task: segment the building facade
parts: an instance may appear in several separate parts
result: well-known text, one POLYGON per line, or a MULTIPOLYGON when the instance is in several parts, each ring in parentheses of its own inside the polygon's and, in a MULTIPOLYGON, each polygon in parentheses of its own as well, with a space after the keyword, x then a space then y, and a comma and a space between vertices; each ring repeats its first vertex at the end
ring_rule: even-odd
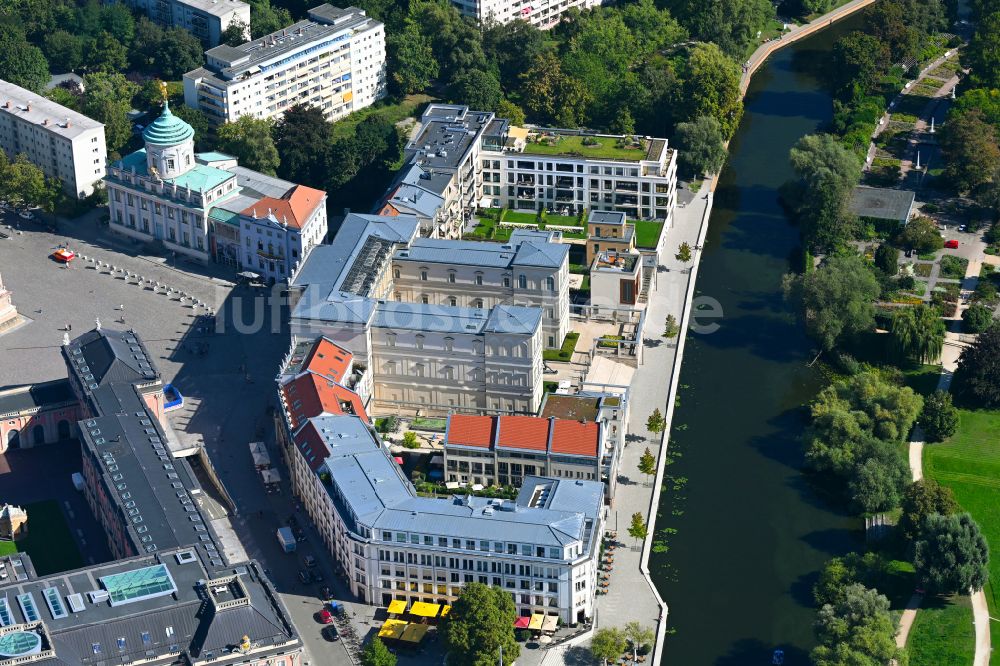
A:
POLYGON ((490 22, 507 23, 516 19, 525 21, 536 27, 544 30, 552 27, 558 23, 562 14, 572 8, 580 10, 588 9, 601 4, 599 0, 547 0, 528 2, 524 0, 452 0, 452 4, 458 9, 461 14, 483 23, 490 22))
POLYGON ((59 179, 65 192, 72 196, 83 198, 91 194, 104 177, 107 151, 103 124, 9 82, 0 81, 0 146, 11 160, 22 153, 48 177, 59 179))
POLYGON ((25 448, 68 440, 75 436, 77 422, 81 417, 79 403, 67 380, 54 380, 31 385, 10 387, 0 390, 0 454, 10 449, 25 448))
POLYGON ((232 265, 237 271, 251 270, 273 281, 284 280, 320 241, 324 241, 327 231, 326 193, 239 167, 234 157, 216 152, 194 153, 194 132, 190 125, 172 114, 166 103, 162 114, 143 131, 145 147, 110 165, 105 182, 108 191, 111 231, 146 242, 160 242, 168 251, 204 263, 212 261, 232 265))
POLYGON ((215 46, 220 43, 223 32, 231 25, 235 23, 245 26, 246 38, 249 38, 249 29, 251 18, 250 5, 240 0, 125 0, 130 7, 144 12, 151 20, 165 26, 182 28, 192 33, 208 46, 215 46))
POLYGON ((393 296, 396 301, 486 309, 502 304, 513 304, 539 308, 542 312, 543 342, 547 348, 559 348, 569 328, 569 273, 568 266, 569 246, 549 241, 541 242, 515 232, 506 244, 497 243, 416 238, 407 248, 397 250, 393 256, 393 296))
POLYGON ((492 500, 468 496, 439 499, 419 497, 372 430, 357 416, 324 415, 311 418, 300 429, 279 428, 281 442, 292 465, 296 491, 330 552, 343 565, 351 591, 361 602, 384 605, 396 599, 452 604, 467 583, 478 582, 508 590, 520 615, 539 613, 557 616, 566 624, 593 618, 597 562, 605 515, 602 484, 592 481, 527 477, 516 501, 492 500))
POLYGON ((537 212, 541 210, 574 217, 586 211, 619 211, 634 219, 663 221, 670 227, 676 202, 676 178, 677 154, 663 138, 601 134, 578 130, 514 126, 490 112, 474 111, 465 106, 432 104, 424 112, 421 123, 407 147, 408 166, 403 178, 392 186, 379 206, 380 213, 388 214, 409 209, 417 187, 442 200, 431 213, 422 212, 431 237, 460 238, 474 209, 488 207, 537 212))
POLYGON ((310 10, 307 19, 257 40, 253 40, 236 47, 221 45, 206 51, 206 65, 184 75, 185 105, 204 111, 214 123, 232 122, 244 115, 260 118, 280 118, 286 109, 297 104, 307 104, 320 109, 328 120, 336 120, 372 104, 386 95, 385 37, 383 24, 367 17, 364 11, 353 7, 342 9, 324 4, 310 10))

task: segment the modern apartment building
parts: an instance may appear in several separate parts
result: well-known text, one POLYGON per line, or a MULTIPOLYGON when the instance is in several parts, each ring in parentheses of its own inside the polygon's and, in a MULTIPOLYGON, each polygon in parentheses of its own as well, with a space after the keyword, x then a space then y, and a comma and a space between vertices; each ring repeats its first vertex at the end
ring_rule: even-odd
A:
POLYGON ((234 47, 219 45, 205 52, 206 65, 184 75, 185 104, 203 110, 214 123, 231 122, 246 114, 259 118, 280 118, 286 109, 297 104, 307 104, 321 109, 328 120, 335 120, 372 104, 386 94, 385 37, 383 24, 366 16, 364 11, 354 7, 343 9, 324 4, 309 10, 307 19, 259 39, 234 47))
POLYGON ((240 0, 125 0, 128 5, 145 13, 153 21, 165 26, 179 27, 191 32, 208 46, 215 46, 220 43, 222 34, 231 24, 238 23, 246 28, 246 38, 249 38, 249 29, 251 18, 250 5, 240 0))
POLYGON ((285 280, 316 245, 324 240, 327 232, 326 193, 240 167, 234 157, 216 152, 202 153, 194 152, 194 132, 190 125, 172 114, 167 104, 162 114, 143 131, 145 147, 108 166, 106 180, 112 231, 139 240, 161 242, 168 251, 205 263, 213 261, 230 265, 239 271, 250 270, 272 281, 285 280))
POLYGON ((587 221, 587 239, 586 248, 588 265, 592 264, 595 258, 603 252, 610 252, 620 254, 628 254, 636 252, 635 226, 627 223, 627 217, 624 212, 594 210, 589 213, 587 221))
POLYGON ((559 347, 569 328, 569 296, 568 245, 549 241, 539 242, 529 235, 514 231, 508 243, 497 243, 419 238, 393 254, 393 297, 396 301, 487 309, 503 304, 537 307, 541 310, 544 343, 547 348, 559 347))
POLYGON ((7 81, 0 81, 0 146, 11 160, 23 153, 30 162, 38 166, 47 177, 58 178, 67 194, 80 198, 91 195, 104 177, 107 154, 103 124, 7 81))
MULTIPOLYGON (((394 259, 397 250, 409 247, 417 239, 418 221, 412 216, 381 217, 349 214, 331 245, 318 246, 292 279, 291 331, 294 338, 313 339, 323 336, 352 353, 371 374, 373 410, 389 413, 405 412, 444 413, 455 410, 491 410, 504 413, 535 413, 542 398, 542 352, 544 345, 541 308, 497 302, 492 308, 416 302, 394 301, 394 259)), ((562 250, 554 250, 565 263, 562 250)), ((448 243, 437 239, 428 243, 448 243)))
POLYGON ((32 664, 147 664, 151 666, 169 666, 182 663, 194 666, 299 666, 302 662, 303 645, 280 598, 257 562, 248 562, 220 570, 203 561, 193 549, 182 547, 40 577, 28 555, 20 552, 0 559, 0 666, 32 664))
POLYGON ((410 170, 391 188, 379 208, 384 215, 408 207, 407 199, 415 193, 400 186, 416 186, 442 199, 434 215, 426 218, 438 227, 425 235, 459 238, 466 222, 476 207, 500 207, 533 212, 540 210, 571 216, 587 211, 618 211, 634 219, 662 220, 670 226, 676 201, 676 152, 668 147, 667 139, 601 134, 578 130, 511 126, 508 120, 496 118, 492 112, 472 111, 466 106, 431 104, 421 117, 421 124, 407 148, 410 169, 417 169, 415 178, 410 170))
POLYGON ((519 18, 540 29, 547 29, 558 23, 562 14, 571 8, 588 9, 601 4, 600 0, 542 0, 541 2, 524 0, 452 0, 452 4, 464 15, 480 22, 492 21, 503 24, 519 18))
POLYGON ((331 553, 343 565, 352 593, 367 603, 385 605, 396 599, 451 604, 467 584, 474 581, 507 589, 521 615, 540 613, 557 616, 567 624, 593 617, 597 561, 605 516, 601 482, 526 476, 516 501, 461 496, 444 499, 419 497, 372 430, 356 415, 322 415, 311 418, 297 429, 279 428, 279 437, 290 461, 297 493, 331 553))

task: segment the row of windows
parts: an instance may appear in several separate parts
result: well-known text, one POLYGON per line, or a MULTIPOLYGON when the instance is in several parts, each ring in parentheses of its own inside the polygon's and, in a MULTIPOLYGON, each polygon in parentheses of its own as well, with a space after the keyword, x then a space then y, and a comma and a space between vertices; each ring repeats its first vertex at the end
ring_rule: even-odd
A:
MULTIPOLYGON (((563 559, 562 549, 521 543, 455 538, 422 534, 381 530, 381 540, 385 542, 406 543, 417 545, 430 546, 503 554, 556 559, 563 559)), ((480 561, 483 565, 488 563, 480 561)))

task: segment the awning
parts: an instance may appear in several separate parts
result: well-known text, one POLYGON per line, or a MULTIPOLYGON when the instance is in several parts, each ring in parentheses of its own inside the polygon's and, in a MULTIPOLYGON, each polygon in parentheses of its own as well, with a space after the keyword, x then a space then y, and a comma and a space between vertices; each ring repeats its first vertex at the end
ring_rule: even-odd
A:
POLYGON ((526 616, 522 616, 517 618, 514 624, 515 628, 519 628, 524 629, 528 628, 531 618, 526 616))
POLYGON ((402 632, 401 640, 413 643, 419 643, 425 636, 428 630, 428 625, 416 623, 410 623, 402 632))
POLYGON ((443 617, 447 616, 450 612, 452 607, 449 605, 444 605, 441 612, 441 617, 443 617))
POLYGON ((416 616, 432 618, 437 616, 440 609, 440 605, 423 602, 414 602, 411 607, 409 613, 416 616))
POLYGON ((539 614, 533 614, 530 619, 529 623, 528 628, 534 630, 541 630, 545 615, 539 614))
POLYGON ((541 630, 545 632, 553 632, 557 629, 558 623, 558 617, 553 615, 546 615, 542 625, 541 630))
POLYGON ((379 638, 400 639, 407 625, 406 621, 390 619, 385 621, 378 633, 379 638))
POLYGON ((387 610, 389 614, 403 614, 406 610, 407 602, 404 600, 394 600, 389 603, 387 610))

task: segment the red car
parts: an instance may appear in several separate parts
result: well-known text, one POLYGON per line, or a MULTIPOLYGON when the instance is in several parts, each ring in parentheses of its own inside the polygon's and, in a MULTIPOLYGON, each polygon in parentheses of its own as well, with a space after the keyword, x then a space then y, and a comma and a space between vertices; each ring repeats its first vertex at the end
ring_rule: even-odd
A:
POLYGON ((319 619, 322 624, 331 624, 334 618, 331 612, 326 609, 322 609, 319 613, 319 619))
POLYGON ((959 246, 959 241, 953 239, 945 242, 944 247, 950 249, 957 249, 959 246))
POLYGON ((75 253, 67 248, 60 248, 51 254, 52 258, 61 263, 69 263, 76 257, 75 253))

